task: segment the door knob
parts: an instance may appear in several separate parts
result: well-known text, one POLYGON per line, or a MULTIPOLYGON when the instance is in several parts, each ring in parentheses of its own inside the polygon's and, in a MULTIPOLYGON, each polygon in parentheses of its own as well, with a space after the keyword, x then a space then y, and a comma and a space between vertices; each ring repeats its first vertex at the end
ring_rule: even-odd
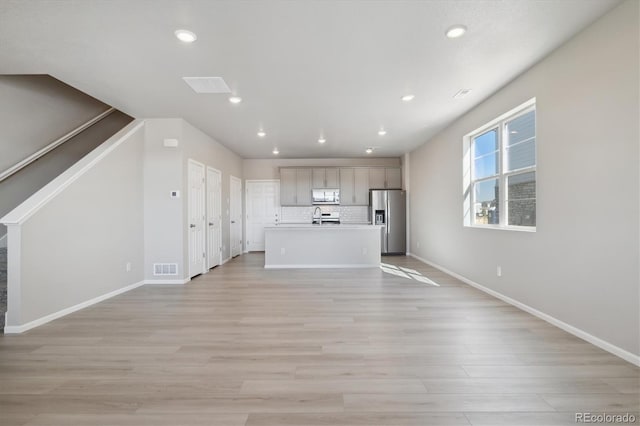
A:
POLYGON ((208 222, 209 226, 214 226, 214 223, 210 222, 209 223, 208 222))
POLYGON ((232 220, 231 223, 233 224, 237 223, 236 222, 232 220))
POLYGON ((194 224, 190 224, 190 228, 196 228, 196 225, 194 224))

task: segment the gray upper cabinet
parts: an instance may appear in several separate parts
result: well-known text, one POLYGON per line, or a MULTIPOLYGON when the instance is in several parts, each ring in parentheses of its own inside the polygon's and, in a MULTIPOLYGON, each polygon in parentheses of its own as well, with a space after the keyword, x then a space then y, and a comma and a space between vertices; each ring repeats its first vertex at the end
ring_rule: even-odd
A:
POLYGON ((348 167, 338 168, 332 167, 328 168, 320 167, 313 168, 309 167, 282 167, 280 171, 280 197, 282 206, 312 206, 311 193, 312 188, 340 188, 340 204, 345 205, 360 205, 365 206, 369 204, 369 189, 402 189, 402 180, 401 167, 348 167))
POLYGON ((342 168, 339 170, 340 184, 340 201, 341 205, 355 205, 355 195, 354 191, 355 187, 354 174, 354 168, 342 168))
POLYGON ((369 170, 365 168, 354 168, 354 189, 355 205, 365 205, 365 206, 369 204, 369 170))
POLYGON ((289 169, 281 168, 280 171, 280 195, 281 205, 296 205, 297 185, 297 169, 289 169))
POLYGON ((309 206, 312 204, 311 199, 311 185, 312 171, 309 169, 297 169, 296 204, 299 205, 309 206))
POLYGON ((385 168, 385 188, 392 189, 402 189, 402 183, 401 168, 385 168))
POLYGON ((385 168, 369 168, 369 189, 385 189, 385 168))
POLYGON ((369 172, 368 168, 340 168, 340 187, 341 205, 368 205, 369 189, 369 172))
POLYGON ((325 171, 326 175, 325 180, 325 187, 328 188, 338 188, 339 186, 339 173, 337 168, 326 168, 325 171))
POLYGON ((338 168, 312 168, 312 188, 339 188, 338 168))
POLYGON ((311 205, 311 181, 312 173, 310 169, 282 168, 280 170, 280 198, 282 206, 302 206, 311 205))
POLYGON ((401 189, 402 187, 401 168, 386 168, 378 167, 378 168, 369 168, 369 181, 370 189, 401 189))
POLYGON ((313 168, 312 171, 312 188, 326 188, 326 183, 325 185, 326 178, 325 168, 313 168))

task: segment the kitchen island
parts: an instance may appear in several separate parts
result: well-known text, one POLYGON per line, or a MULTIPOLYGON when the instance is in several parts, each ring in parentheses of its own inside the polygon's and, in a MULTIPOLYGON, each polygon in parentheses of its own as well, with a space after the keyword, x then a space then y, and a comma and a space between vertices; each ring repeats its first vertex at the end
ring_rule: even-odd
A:
POLYGON ((356 268, 379 267, 381 259, 381 225, 359 224, 278 224, 280 225, 265 227, 265 268, 356 268))

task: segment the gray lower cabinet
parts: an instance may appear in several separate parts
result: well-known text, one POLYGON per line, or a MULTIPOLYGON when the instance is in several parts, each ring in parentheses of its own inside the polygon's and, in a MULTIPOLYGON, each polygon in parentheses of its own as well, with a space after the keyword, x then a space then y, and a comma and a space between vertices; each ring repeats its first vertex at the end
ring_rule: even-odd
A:
POLYGON ((280 171, 280 198, 282 206, 307 206, 311 205, 311 169, 281 168, 280 171))

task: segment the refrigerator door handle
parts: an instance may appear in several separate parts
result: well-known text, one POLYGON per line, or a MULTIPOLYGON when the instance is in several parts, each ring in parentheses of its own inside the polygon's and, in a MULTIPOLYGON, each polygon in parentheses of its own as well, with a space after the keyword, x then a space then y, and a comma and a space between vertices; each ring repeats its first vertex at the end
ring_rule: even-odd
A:
POLYGON ((390 232, 390 225, 391 221, 389 220, 392 216, 391 214, 391 210, 390 206, 391 204, 387 197, 386 204, 386 231, 388 236, 390 232))

